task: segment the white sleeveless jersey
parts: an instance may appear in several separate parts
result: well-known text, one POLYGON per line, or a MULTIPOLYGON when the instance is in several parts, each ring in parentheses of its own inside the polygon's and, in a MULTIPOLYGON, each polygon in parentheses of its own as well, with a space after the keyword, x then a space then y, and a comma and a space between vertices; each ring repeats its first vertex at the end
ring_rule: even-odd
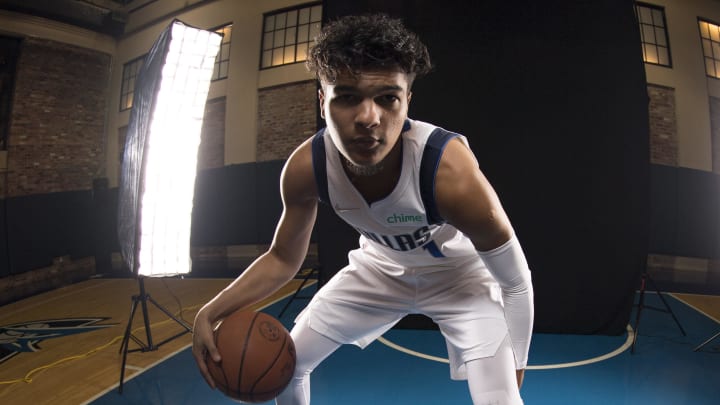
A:
POLYGON ((364 257, 379 260, 386 272, 400 274, 429 272, 456 268, 461 263, 472 260, 482 263, 470 239, 456 228, 443 222, 438 213, 434 198, 434 181, 442 150, 450 139, 457 136, 467 145, 465 137, 421 121, 407 120, 402 133, 402 172, 393 192, 381 200, 369 205, 352 184, 344 171, 339 153, 328 133, 324 129, 317 133, 313 141, 313 162, 316 180, 321 200, 330 204, 336 213, 360 233, 359 245, 364 257))

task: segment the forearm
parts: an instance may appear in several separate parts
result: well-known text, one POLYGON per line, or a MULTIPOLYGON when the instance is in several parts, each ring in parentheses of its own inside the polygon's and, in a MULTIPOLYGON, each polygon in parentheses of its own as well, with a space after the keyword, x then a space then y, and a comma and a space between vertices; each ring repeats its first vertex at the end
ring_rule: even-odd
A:
POLYGON ((223 318, 236 310, 248 307, 266 298, 290 281, 299 269, 301 262, 288 262, 283 260, 271 250, 259 257, 238 277, 204 306, 201 310, 211 323, 223 318))
POLYGON ((517 239, 514 234, 510 240, 498 248, 488 251, 479 253, 491 273, 499 283, 502 289, 505 316, 508 324, 509 332, 516 358, 516 369, 526 368, 534 318, 533 290, 530 271, 526 259, 517 239))

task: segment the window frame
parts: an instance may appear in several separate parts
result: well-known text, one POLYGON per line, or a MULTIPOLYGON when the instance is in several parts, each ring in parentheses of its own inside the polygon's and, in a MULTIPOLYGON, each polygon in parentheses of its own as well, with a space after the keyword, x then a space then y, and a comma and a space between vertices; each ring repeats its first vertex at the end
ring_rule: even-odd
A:
POLYGON ((638 1, 635 2, 636 17, 638 23, 643 62, 647 64, 669 68, 673 68, 672 52, 670 46, 670 41, 668 29, 667 19, 664 7, 649 3, 638 1), (640 18, 640 11, 639 7, 643 7, 651 10, 656 10, 660 12, 662 17, 662 26, 655 25, 654 18, 652 25, 642 22, 640 18), (658 62, 653 62, 647 61, 646 54, 646 46, 650 46, 655 47, 657 55, 657 49, 661 48, 665 49, 667 53, 668 63, 666 64, 660 63, 660 59, 658 55, 658 62), (643 27, 645 25, 652 27, 655 42, 646 42, 643 27), (657 40, 657 28, 661 28, 664 34, 665 45, 659 44, 657 40))
POLYGON ((232 41, 233 22, 229 22, 210 29, 210 31, 217 32, 224 29, 229 26, 230 30, 229 38, 226 42, 226 35, 221 32, 222 38, 223 36, 216 58, 213 71, 211 78, 211 82, 227 79, 229 74, 230 56, 230 49, 232 41), (227 49, 227 59, 222 59, 223 49, 227 49), (226 68, 224 77, 221 73, 221 67, 224 64, 226 68))
MULTIPOLYGON (((306 59, 298 60, 298 45, 306 45, 306 53, 309 48, 314 36, 311 33, 311 28, 314 23, 319 23, 322 28, 324 11, 323 10, 323 1, 315 1, 275 10, 263 14, 261 37, 259 61, 259 70, 265 70, 300 63, 304 63, 306 59), (285 41, 279 46, 275 46, 275 33, 279 29, 266 30, 266 26, 268 18, 293 11, 298 11, 295 23, 295 34, 292 42, 285 41), (273 64, 273 56, 271 52, 270 63, 265 66, 264 59, 264 55, 267 50, 274 51, 272 50, 287 48, 291 44, 294 48, 294 55, 291 62, 285 62, 285 57, 283 54, 283 63, 277 64, 273 64), (307 24, 301 24, 299 23, 300 11, 304 9, 310 9, 310 13, 307 24), (298 41, 298 35, 301 27, 307 25, 308 35, 308 40, 298 41), (320 6, 320 13, 319 20, 312 20, 312 8, 320 6), (266 49, 266 35, 272 32, 273 43, 270 48, 266 49)), ((287 40, 287 31, 283 26, 282 31, 287 40)))
POLYGON ((121 80, 119 106, 119 111, 123 112, 131 109, 134 104, 134 96, 138 75, 144 64, 147 54, 144 54, 123 64, 121 80), (126 70, 131 65, 136 65, 139 61, 141 63, 137 66, 132 75, 126 76, 126 70), (132 86, 128 86, 129 88, 125 90, 125 85, 131 78, 133 81, 132 86), (126 108, 128 96, 132 97, 132 100, 126 108))
POLYGON ((698 25, 698 32, 700 39, 703 58, 703 64, 706 76, 713 79, 720 79, 720 51, 716 54, 713 50, 713 44, 717 44, 716 46, 720 49, 720 38, 717 40, 712 40, 712 35, 708 38, 704 37, 700 25, 702 23, 710 24, 718 27, 718 35, 720 36, 720 23, 704 17, 697 17, 698 25), (716 75, 712 75, 708 73, 707 62, 708 58, 714 61, 716 75), (705 48, 702 41, 706 39, 709 40, 712 56, 709 57, 705 52, 705 48))

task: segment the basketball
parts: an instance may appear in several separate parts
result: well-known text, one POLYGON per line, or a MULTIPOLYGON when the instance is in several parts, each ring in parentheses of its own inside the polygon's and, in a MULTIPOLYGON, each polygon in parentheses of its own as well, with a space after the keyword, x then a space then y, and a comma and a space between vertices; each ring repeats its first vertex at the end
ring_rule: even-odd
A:
POLYGON ((232 399, 248 403, 259 403, 271 400, 278 396, 288 385, 294 372, 296 360, 295 347, 289 333, 279 321, 272 316, 265 313, 246 310, 239 310, 225 318, 214 331, 215 343, 222 358, 221 363, 216 363, 208 355, 206 362, 210 373, 220 391, 232 399))

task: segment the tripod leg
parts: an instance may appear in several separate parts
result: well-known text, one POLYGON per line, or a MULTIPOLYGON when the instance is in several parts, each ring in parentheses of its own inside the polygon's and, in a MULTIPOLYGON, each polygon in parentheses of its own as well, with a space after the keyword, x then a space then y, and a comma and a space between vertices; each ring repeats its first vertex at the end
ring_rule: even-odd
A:
POLYGON ((639 301, 637 307, 636 320, 635 324, 633 340, 631 348, 631 353, 634 353, 635 349, 636 341, 638 336, 641 317, 641 313, 644 306, 644 298, 646 283, 646 277, 644 273, 641 279, 641 283, 639 301))
POLYGON ((720 332, 718 332, 718 333, 711 337, 701 344, 694 349, 694 351, 698 351, 708 344, 712 341, 720 336, 720 332))
POLYGON ((138 277, 140 293, 142 311, 143 315, 144 325, 146 333, 148 348, 150 350, 154 350, 155 346, 153 345, 149 319, 147 307, 147 301, 149 297, 146 292, 144 282, 144 277, 138 277))
POLYGON ((687 335, 684 329, 677 318, 667 302, 661 293, 658 291, 657 293, 667 310, 667 311, 672 317, 684 336, 688 336, 687 335))
POLYGON ((133 296, 130 314, 121 345, 120 349, 120 353, 122 353, 122 358, 120 374, 120 378, 118 390, 121 395, 122 393, 126 362, 128 350, 129 339, 131 335, 132 328, 132 324, 137 307, 138 296, 133 296))
POLYGON ((170 318, 182 326, 188 332, 192 332, 192 327, 187 323, 181 319, 180 319, 173 314, 167 309, 161 305, 156 301, 149 295, 147 297, 150 302, 164 313, 170 318))
POLYGON ((137 296, 133 296, 132 299, 131 309, 129 319, 124 333, 122 342, 118 353, 121 353, 126 350, 128 345, 131 333, 132 327, 132 323, 137 307, 137 296))
POLYGON ((302 283, 300 285, 296 290, 293 295, 287 302, 279 313, 278 318, 281 318, 292 302, 296 299, 298 295, 305 285, 309 280, 309 279, 316 271, 317 270, 313 268, 307 273, 303 279, 302 283))
POLYGON ((682 326, 664 297, 651 278, 648 278, 648 280, 652 285, 653 288, 661 300, 667 311, 672 317, 684 336, 688 336, 682 326))

